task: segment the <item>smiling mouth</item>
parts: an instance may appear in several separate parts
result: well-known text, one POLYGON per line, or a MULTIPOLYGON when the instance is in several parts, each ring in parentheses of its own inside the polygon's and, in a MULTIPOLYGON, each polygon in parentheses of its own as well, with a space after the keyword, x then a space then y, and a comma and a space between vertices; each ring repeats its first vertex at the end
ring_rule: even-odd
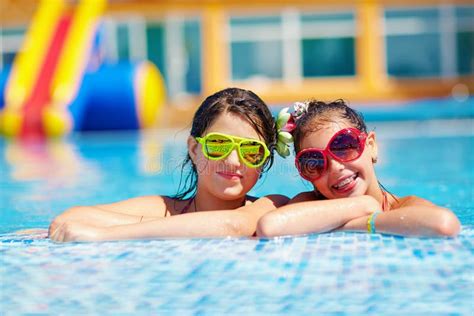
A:
POLYGON ((358 178, 358 173, 355 173, 355 174, 351 176, 346 178, 338 183, 332 186, 334 189, 338 190, 342 190, 346 188, 358 178))

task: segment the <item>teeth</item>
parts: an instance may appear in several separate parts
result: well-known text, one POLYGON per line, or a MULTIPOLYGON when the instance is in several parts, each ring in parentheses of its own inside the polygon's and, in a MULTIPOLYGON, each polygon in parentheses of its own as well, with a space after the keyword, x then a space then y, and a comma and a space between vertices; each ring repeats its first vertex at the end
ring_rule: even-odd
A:
POLYGON ((333 186, 337 189, 338 189, 346 185, 352 181, 354 180, 356 175, 354 175, 352 176, 347 178, 336 185, 333 186))

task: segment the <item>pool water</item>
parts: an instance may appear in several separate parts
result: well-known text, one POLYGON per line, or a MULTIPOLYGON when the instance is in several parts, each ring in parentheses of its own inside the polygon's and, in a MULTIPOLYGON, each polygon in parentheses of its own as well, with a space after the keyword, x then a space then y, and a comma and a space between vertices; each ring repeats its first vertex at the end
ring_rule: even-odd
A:
MULTIPOLYGON (((369 126, 377 132, 379 147, 378 178, 395 195, 415 194, 452 209, 462 221, 463 229, 459 237, 453 239, 405 238, 378 234, 338 233, 274 239, 225 238, 219 239, 163 239, 144 241, 57 244, 45 239, 42 232, 21 236, 13 234, 17 229, 46 228, 51 220, 63 210, 74 205, 105 203, 140 195, 175 193, 179 180, 179 166, 185 152, 186 130, 158 130, 141 133, 129 132, 76 134, 65 140, 43 144, 0 141, 1 202, 0 233, 0 314, 36 313, 59 314, 217 314, 381 314, 472 315, 474 251, 474 121, 470 119, 394 122, 370 122, 369 126)), ((251 193, 257 195, 279 193, 292 196, 311 187, 298 178, 291 156, 287 161, 278 157, 272 170, 264 176, 251 193)))

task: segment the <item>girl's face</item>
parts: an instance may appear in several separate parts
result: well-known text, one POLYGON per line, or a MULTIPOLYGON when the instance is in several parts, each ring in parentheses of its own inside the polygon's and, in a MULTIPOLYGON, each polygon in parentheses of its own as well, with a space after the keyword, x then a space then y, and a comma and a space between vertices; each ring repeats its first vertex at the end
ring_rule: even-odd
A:
MULTIPOLYGON (((198 191, 205 191, 210 194, 223 200, 231 200, 238 199, 245 196, 257 182, 262 168, 252 168, 245 165, 240 159, 236 148, 225 158, 218 160, 210 160, 205 157, 200 146, 193 137, 188 137, 188 151, 196 167, 198 174, 198 191)), ((219 115, 212 125, 206 130, 202 136, 204 136, 212 132, 216 132, 243 138, 263 140, 249 123, 241 118, 237 115, 226 112, 219 115)))
MULTIPOLYGON (((375 132, 370 132, 367 137, 364 150, 362 154, 359 158, 348 162, 341 162, 334 159, 331 155, 327 155, 327 168, 321 177, 312 181, 313 186, 323 195, 329 199, 358 196, 367 194, 374 195, 378 187, 378 184, 374 169, 372 159, 377 158, 377 146, 375 140, 375 132)), ((321 126, 317 131, 309 133, 302 139, 301 146, 301 150, 311 148, 324 149, 335 133, 345 128, 354 127, 342 120, 334 122, 329 122, 321 126)))

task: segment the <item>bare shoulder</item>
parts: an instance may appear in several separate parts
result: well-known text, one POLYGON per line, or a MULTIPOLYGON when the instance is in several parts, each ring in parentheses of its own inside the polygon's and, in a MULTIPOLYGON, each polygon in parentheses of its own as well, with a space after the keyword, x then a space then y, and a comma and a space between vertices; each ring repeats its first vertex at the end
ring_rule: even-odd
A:
POLYGON ((306 192, 302 192, 298 194, 291 199, 288 204, 298 203, 301 202, 312 201, 316 200, 316 197, 314 191, 308 191, 306 192))
POLYGON ((126 200, 120 201, 114 203, 99 205, 97 207, 105 210, 123 213, 133 215, 156 216, 160 217, 164 215, 166 208, 166 197, 161 196, 157 195, 153 195, 149 196, 143 196, 131 198, 126 200))
POLYGON ((150 207, 154 207, 159 206, 164 204, 166 197, 161 196, 157 195, 152 195, 148 196, 141 196, 132 198, 118 202, 112 204, 121 204, 129 206, 137 206, 150 207))
POLYGON ((411 195, 412 196, 407 196, 399 198, 392 204, 392 208, 394 209, 403 207, 412 206, 434 206, 436 205, 427 200, 417 196, 411 195))

